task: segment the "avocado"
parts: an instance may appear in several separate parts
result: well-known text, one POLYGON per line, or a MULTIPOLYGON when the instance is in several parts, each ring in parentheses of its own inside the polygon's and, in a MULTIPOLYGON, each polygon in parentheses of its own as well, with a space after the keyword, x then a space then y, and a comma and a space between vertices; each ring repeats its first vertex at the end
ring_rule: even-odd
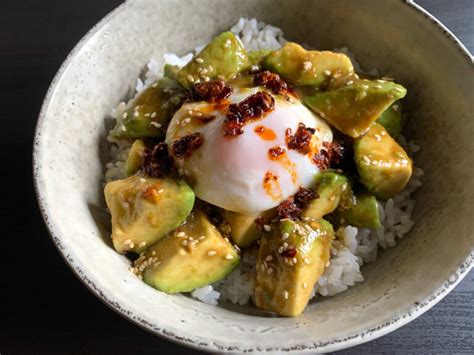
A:
POLYGON ((259 308, 277 313, 284 316, 296 316, 302 312, 310 299, 315 284, 323 273, 330 258, 331 242, 334 237, 334 232, 330 223, 322 219, 303 222, 284 219, 272 225, 271 231, 264 234, 261 240, 256 267, 255 305, 259 308))
POLYGON ((393 138, 397 138, 400 134, 402 129, 403 124, 401 112, 401 105, 400 101, 397 101, 384 111, 380 117, 378 118, 376 122, 382 125, 393 138))
POLYGON ((406 89, 402 86, 391 82, 379 80, 372 81, 364 79, 352 81, 351 84, 332 91, 318 92, 303 97, 303 102, 311 109, 337 129, 344 134, 354 138, 358 137, 367 131, 372 123, 395 101, 404 97, 406 93, 406 89))
POLYGON ((269 218, 274 215, 274 211, 272 210, 263 213, 259 213, 248 215, 236 212, 228 211, 221 208, 221 217, 230 225, 230 237, 237 246, 241 248, 248 248, 261 237, 262 233, 257 227, 255 222, 258 217, 269 218))
POLYGON ((340 209, 340 217, 344 219, 347 223, 353 226, 364 228, 370 228, 375 229, 381 226, 379 214, 378 204, 376 199, 373 195, 366 193, 362 193, 355 195, 353 204, 349 208, 343 209, 345 208, 340 209))
POLYGON ((123 115, 119 118, 116 126, 112 132, 113 136, 121 138, 143 138, 147 137, 154 138, 160 138, 164 137, 168 123, 177 109, 179 108, 186 97, 184 90, 177 82, 165 76, 149 86, 140 93, 133 101, 123 115))
POLYGON ((343 54, 329 51, 322 51, 306 50, 301 46, 292 42, 287 42, 283 47, 277 50, 273 51, 264 58, 263 63, 264 68, 280 75, 289 83, 296 86, 310 86, 319 87, 330 82, 332 77, 345 77, 353 73, 354 69, 349 57, 343 54))
POLYGON ((404 189, 410 178, 412 173, 412 161, 408 156, 404 149, 389 135, 382 125, 374 123, 366 134, 355 140, 354 147, 354 155, 357 169, 359 173, 359 181, 372 193, 379 199, 385 200, 395 196, 404 189))
POLYGON ((164 67, 163 72, 164 72, 163 76, 173 80, 177 80, 176 79, 177 72, 181 69, 177 65, 165 64, 164 67))
POLYGON ((315 189, 318 195, 316 199, 310 201, 301 214, 302 217, 309 217, 315 219, 323 218, 323 216, 332 212, 337 208, 341 200, 351 195, 351 186, 347 177, 339 173, 333 172, 325 172, 318 174, 315 185, 315 189))
POLYGON ((124 170, 125 174, 127 177, 135 174, 140 169, 143 162, 144 151, 146 147, 143 141, 137 138, 133 143, 129 154, 125 163, 124 170))
POLYGON ((143 280, 154 288, 168 293, 189 292, 195 289, 215 282, 225 277, 237 267, 240 261, 240 257, 237 251, 228 240, 226 240, 209 220, 205 213, 199 210, 194 210, 182 225, 165 238, 152 246, 135 263, 135 271, 143 274, 143 280))
POLYGON ((186 65, 176 73, 177 80, 186 88, 191 88, 195 83, 216 79, 228 81, 236 77, 237 74, 249 68, 251 64, 246 51, 241 42, 232 32, 223 32, 216 37, 199 53, 186 65))
POLYGON ((267 57, 271 52, 271 50, 263 49, 259 50, 253 51, 248 52, 248 57, 251 64, 254 65, 260 66, 265 57, 267 57))
POLYGON ((136 174, 125 179, 111 182, 105 186, 105 198, 112 217, 112 239, 114 247, 119 253, 133 251, 139 253, 165 236, 183 222, 192 210, 194 202, 194 194, 190 187, 183 181, 170 179, 142 178, 136 174))

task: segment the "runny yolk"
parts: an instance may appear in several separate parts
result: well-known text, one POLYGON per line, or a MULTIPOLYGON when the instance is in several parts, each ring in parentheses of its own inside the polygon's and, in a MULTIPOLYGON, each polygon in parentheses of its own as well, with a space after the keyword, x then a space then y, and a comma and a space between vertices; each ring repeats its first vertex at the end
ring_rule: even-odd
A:
POLYGON ((260 125, 256 127, 255 128, 254 130, 257 135, 258 135, 264 140, 270 141, 275 139, 276 137, 276 135, 274 131, 273 130, 261 125, 260 125))

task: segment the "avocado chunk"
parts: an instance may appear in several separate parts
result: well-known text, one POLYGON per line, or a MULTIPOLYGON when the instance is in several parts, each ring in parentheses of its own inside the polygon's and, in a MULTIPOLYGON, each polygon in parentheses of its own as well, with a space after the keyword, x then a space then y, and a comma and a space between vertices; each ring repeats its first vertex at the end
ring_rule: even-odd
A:
POLYGON ((395 196, 404 189, 410 178, 412 173, 412 161, 408 156, 404 149, 389 135, 382 125, 374 123, 366 134, 355 140, 354 147, 354 153, 356 165, 359 175, 359 181, 372 193, 379 199, 385 200, 395 196))
POLYGON ((255 65, 260 66, 265 57, 267 57, 271 52, 271 50, 264 49, 260 49, 262 50, 250 51, 248 54, 249 60, 252 65, 255 65))
POLYGON ((248 248, 261 237, 262 231, 257 228, 256 219, 260 217, 267 218, 271 218, 274 214, 274 210, 267 211, 262 213, 251 214, 249 215, 225 210, 221 208, 221 217, 230 225, 230 237, 237 246, 241 248, 248 248))
POLYGON ((337 207, 342 199, 350 198, 351 192, 350 182, 346 176, 335 172, 322 172, 317 177, 315 190, 318 194, 317 198, 309 202, 301 214, 302 217, 309 217, 315 219, 321 218, 325 215, 333 212, 337 207))
POLYGON ((168 233, 179 226, 186 218, 192 210, 194 202, 194 194, 190 187, 183 181, 171 179, 144 178, 134 175, 125 179, 111 182, 105 186, 105 198, 112 217, 112 239, 114 247, 119 253, 133 251, 139 253, 162 238, 168 233))
POLYGON ((315 284, 323 273, 330 258, 331 242, 334 237, 334 232, 330 223, 322 219, 305 222, 284 219, 273 225, 271 231, 262 237, 256 265, 255 305, 259 308, 277 313, 284 316, 295 316, 302 313, 310 299, 315 284))
POLYGON ((340 216, 350 225, 359 227, 364 228, 370 228, 374 229, 381 226, 379 214, 378 204, 376 199, 374 196, 367 193, 363 193, 361 194, 357 194, 355 195, 353 204, 349 208, 345 209, 340 209, 340 216))
POLYGON ((329 51, 322 51, 306 50, 301 46, 292 42, 288 42, 281 48, 270 53, 263 61, 263 67, 282 76, 288 82, 296 86, 310 86, 319 87, 330 82, 332 77, 345 77, 353 73, 354 69, 349 57, 343 54, 329 51))
POLYGON ((164 67, 163 72, 164 72, 163 76, 173 80, 177 80, 176 79, 177 72, 181 69, 177 65, 165 64, 164 67))
POLYGON ((231 32, 223 32, 212 40, 211 42, 186 65, 180 70, 176 74, 177 79, 184 87, 188 88, 192 87, 195 83, 216 79, 228 81, 236 77, 236 75, 250 67, 250 63, 247 53, 239 39, 231 32))
POLYGON ((197 288, 216 282, 230 274, 238 265, 240 261, 240 257, 237 251, 230 242, 226 240, 209 220, 205 213, 199 210, 194 210, 189 216, 184 224, 175 230, 171 234, 148 249, 145 254, 135 262, 135 269, 143 269, 143 280, 148 284, 157 289, 168 293, 189 292, 197 288))
POLYGON ((132 102, 122 116, 118 118, 116 126, 112 132, 113 136, 121 138, 143 138, 147 137, 154 138, 161 138, 165 136, 167 124, 186 97, 184 90, 177 82, 169 78, 165 77, 152 84, 141 92, 132 102))
POLYGON ((403 124, 401 112, 401 105, 399 101, 397 101, 384 111, 380 117, 378 118, 376 122, 382 125, 393 138, 397 138, 401 133, 402 128, 403 124))
POLYGON ((354 138, 358 137, 367 131, 372 123, 395 101, 404 97, 406 93, 406 89, 402 86, 391 82, 379 80, 371 81, 363 79, 353 81, 351 84, 332 91, 314 93, 303 98, 303 102, 311 109, 337 129, 344 134, 354 138))
POLYGON ((143 162, 144 152, 146 147, 143 141, 138 138, 132 145, 130 152, 125 163, 124 170, 125 174, 127 177, 135 174, 141 167, 143 162))

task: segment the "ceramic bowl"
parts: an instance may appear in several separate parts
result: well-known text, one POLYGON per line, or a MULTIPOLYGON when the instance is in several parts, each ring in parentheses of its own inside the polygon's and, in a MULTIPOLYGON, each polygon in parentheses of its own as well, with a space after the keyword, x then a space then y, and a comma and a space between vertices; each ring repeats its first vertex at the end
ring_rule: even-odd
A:
POLYGON ((86 286, 111 308, 146 330, 184 345, 211 351, 331 351, 359 344, 383 335, 407 323, 426 311, 451 291, 472 266, 474 241, 472 208, 474 201, 472 178, 474 165, 473 128, 473 64, 471 56, 453 35, 430 15, 411 2, 363 0, 356 1, 264 0, 159 0, 127 2, 108 15, 83 38, 68 57, 51 84, 39 117, 34 147, 34 175, 40 208, 55 244, 69 265, 86 286), (409 89, 406 107, 410 114, 407 134, 423 146, 416 163, 425 170, 422 187, 416 194, 415 227, 396 247, 382 252, 377 262, 363 267, 366 281, 341 294, 309 305, 303 315, 295 318, 272 318, 259 316, 252 307, 214 307, 181 295, 169 295, 156 291, 139 280, 128 271, 129 261, 110 248, 108 218, 105 212, 101 183, 108 152, 104 119, 118 102, 127 96, 143 66, 151 57, 160 58, 165 51, 184 54, 234 24, 241 17, 254 17, 282 28, 289 39, 322 49, 349 46, 363 66, 392 74, 409 89))

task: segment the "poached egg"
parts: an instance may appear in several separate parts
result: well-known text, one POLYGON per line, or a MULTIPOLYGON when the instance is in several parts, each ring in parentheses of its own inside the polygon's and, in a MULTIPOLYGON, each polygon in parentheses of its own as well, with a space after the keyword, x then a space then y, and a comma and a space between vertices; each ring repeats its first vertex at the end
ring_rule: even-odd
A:
POLYGON ((295 98, 272 94, 262 86, 252 88, 236 88, 226 101, 215 103, 201 101, 185 103, 175 114, 169 125, 166 136, 166 142, 170 148, 177 141, 187 135, 199 132, 203 138, 202 145, 187 158, 174 157, 186 179, 192 186, 196 196, 202 200, 227 210, 247 214, 262 212, 273 208, 298 191, 301 186, 307 187, 311 186, 319 170, 311 158, 323 148, 323 142, 332 142, 332 131, 326 122, 314 114, 295 98), (260 118, 250 121, 243 126, 243 134, 234 136, 224 136, 223 128, 229 103, 236 104, 259 91, 264 91, 271 94, 275 99, 274 109, 260 118), (301 123, 316 130, 311 139, 309 153, 304 154, 297 150, 287 148, 287 132, 289 128, 294 135, 301 123))

